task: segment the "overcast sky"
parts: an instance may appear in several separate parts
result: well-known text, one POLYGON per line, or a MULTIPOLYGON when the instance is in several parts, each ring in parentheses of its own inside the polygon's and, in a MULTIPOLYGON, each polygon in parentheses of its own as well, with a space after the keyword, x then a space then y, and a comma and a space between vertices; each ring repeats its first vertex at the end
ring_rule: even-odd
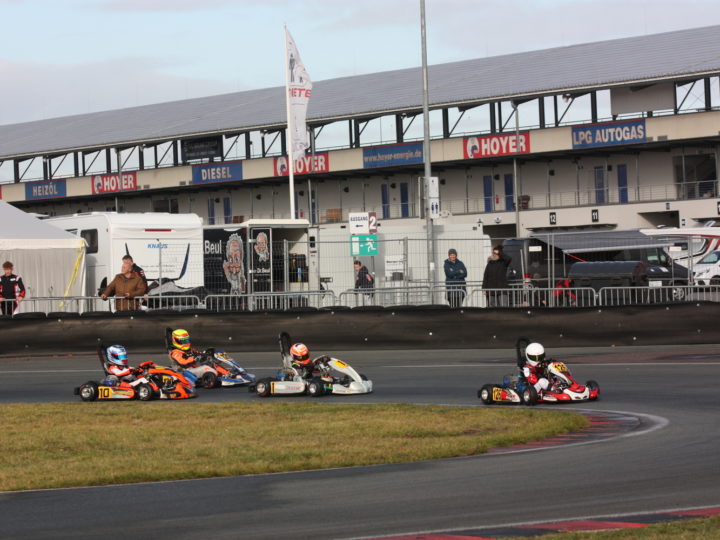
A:
MULTIPOLYGON (((417 66, 420 62, 419 0, 255 0, 0 0, 0 125, 273 86, 283 85, 283 23, 288 25, 312 79, 316 81, 357 74, 417 66)), ((720 24, 720 0, 427 0, 428 63, 432 64, 588 42, 720 24)))

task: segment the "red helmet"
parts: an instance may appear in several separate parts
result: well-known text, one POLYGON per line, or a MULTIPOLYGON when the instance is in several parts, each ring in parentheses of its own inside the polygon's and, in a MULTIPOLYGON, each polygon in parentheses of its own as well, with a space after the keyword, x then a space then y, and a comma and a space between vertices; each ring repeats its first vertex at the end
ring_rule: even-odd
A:
POLYGON ((292 345, 289 352, 292 356, 294 362, 304 366, 311 362, 310 356, 310 352, 308 348, 305 344, 301 343, 297 343, 292 345))

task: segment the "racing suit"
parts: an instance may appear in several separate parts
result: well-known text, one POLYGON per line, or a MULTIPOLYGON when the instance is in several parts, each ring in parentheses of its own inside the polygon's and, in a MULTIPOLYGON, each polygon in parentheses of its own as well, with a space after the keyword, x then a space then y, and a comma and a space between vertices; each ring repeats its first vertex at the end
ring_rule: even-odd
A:
POLYGON ((526 379, 529 384, 533 385, 538 394, 548 389, 549 381, 545 376, 545 369, 543 365, 533 366, 528 363, 526 363, 521 369, 522 376, 526 379))
POLYGON ((13 315, 18 305, 17 299, 23 299, 26 293, 22 278, 14 274, 6 275, 0 275, 0 313, 7 315, 13 315))
POLYGON ((180 366, 185 369, 197 367, 197 359, 202 353, 199 351, 192 349, 188 351, 183 351, 179 349, 173 349, 169 354, 170 358, 180 366))
POLYGON ((127 366, 128 367, 122 367, 108 361, 107 360, 104 364, 105 371, 108 375, 106 382, 112 384, 116 384, 122 382, 132 382, 136 380, 136 375, 140 369, 127 366))

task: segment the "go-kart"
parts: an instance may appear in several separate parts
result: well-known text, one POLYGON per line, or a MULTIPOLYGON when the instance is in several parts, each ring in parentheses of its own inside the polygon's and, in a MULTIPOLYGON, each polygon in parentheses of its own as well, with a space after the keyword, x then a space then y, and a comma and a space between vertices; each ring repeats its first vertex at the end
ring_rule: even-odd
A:
MULTIPOLYGON (((588 380, 584 386, 576 382, 565 363, 548 357, 541 365, 545 375, 549 382, 548 389, 539 393, 522 375, 505 375, 501 384, 486 384, 478 392, 478 396, 485 404, 502 403, 520 403, 533 406, 537 403, 550 403, 580 401, 592 401, 598 399, 600 391, 598 383, 593 380, 588 380)), ((526 338, 520 338, 516 344, 518 368, 524 364, 524 348, 531 342, 526 338)))
MULTIPOLYGON (((106 373, 106 379, 101 382, 89 381, 74 389, 74 395, 79 395, 83 401, 107 400, 116 399, 137 399, 143 401, 148 401, 154 399, 184 399, 196 397, 195 387, 192 382, 181 374, 171 368, 157 365, 151 361, 144 361, 137 367, 136 379, 130 382, 120 381, 106 373)), ((100 345, 97 350, 104 370, 104 346, 100 345)))
POLYGON ((355 371, 350 365, 343 361, 329 356, 322 356, 313 360, 312 376, 307 378, 292 366, 292 357, 289 351, 292 341, 288 333, 284 332, 279 335, 280 348, 283 366, 274 377, 268 377, 256 381, 249 386, 249 392, 255 392, 261 397, 267 397, 273 395, 301 395, 306 394, 313 397, 318 397, 328 394, 365 394, 373 391, 373 383, 367 377, 355 371))
MULTIPOLYGON (((223 351, 217 351, 213 348, 209 348, 198 355, 196 359, 196 365, 190 368, 176 365, 178 370, 187 378, 197 386, 208 388, 240 386, 255 381, 255 375, 249 373, 237 364, 229 354, 223 351)), ((172 328, 166 328, 165 340, 168 351, 172 351, 171 340, 172 328)))

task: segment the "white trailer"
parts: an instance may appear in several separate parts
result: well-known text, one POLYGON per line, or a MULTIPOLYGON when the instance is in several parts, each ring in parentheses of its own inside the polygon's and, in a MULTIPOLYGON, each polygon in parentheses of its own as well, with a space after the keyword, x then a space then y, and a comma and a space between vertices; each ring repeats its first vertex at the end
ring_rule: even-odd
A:
POLYGON ((86 296, 94 296, 121 271, 122 257, 128 254, 132 256, 135 263, 144 269, 148 282, 171 280, 179 287, 188 288, 203 286, 204 281, 203 258, 203 238, 202 219, 195 214, 141 213, 90 212, 45 219, 47 223, 84 238, 87 244, 86 260, 87 268, 86 296))

